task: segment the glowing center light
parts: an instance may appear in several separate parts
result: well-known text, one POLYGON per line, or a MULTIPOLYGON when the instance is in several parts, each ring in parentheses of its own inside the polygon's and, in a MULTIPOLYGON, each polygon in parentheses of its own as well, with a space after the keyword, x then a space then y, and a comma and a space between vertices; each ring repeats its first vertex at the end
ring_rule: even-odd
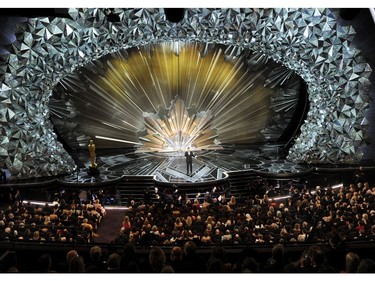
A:
POLYGON ((213 150, 222 149, 216 131, 212 126, 212 122, 214 117, 210 111, 204 111, 192 114, 189 114, 184 102, 178 95, 172 102, 168 112, 166 115, 162 113, 157 114, 151 113, 144 113, 145 130, 139 133, 139 138, 143 145, 138 147, 137 152, 160 152, 183 151, 190 147, 196 150, 213 150))
POLYGON ((261 131, 267 126, 272 114, 269 109, 271 97, 275 95, 277 88, 264 87, 267 76, 271 69, 271 65, 255 63, 248 64, 248 56, 239 56, 237 60, 226 60, 225 55, 233 55, 232 48, 226 52, 227 47, 221 45, 208 47, 202 56, 203 44, 176 41, 133 48, 114 53, 91 63, 80 71, 64 79, 54 91, 54 102, 50 104, 55 126, 69 146, 75 149, 85 148, 89 139, 95 137, 96 146, 105 149, 130 148, 144 146, 145 151, 162 151, 168 148, 178 150, 187 146, 208 147, 220 138, 220 145, 244 144, 265 142, 261 131), (180 102, 172 102, 177 96, 181 99, 184 109, 179 108, 180 102), (174 52, 178 46, 179 55, 174 52))

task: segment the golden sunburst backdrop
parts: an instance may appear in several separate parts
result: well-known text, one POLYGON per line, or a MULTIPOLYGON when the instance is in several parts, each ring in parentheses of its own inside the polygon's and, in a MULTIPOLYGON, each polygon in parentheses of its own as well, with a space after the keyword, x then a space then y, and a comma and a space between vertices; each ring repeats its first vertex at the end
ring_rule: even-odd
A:
POLYGON ((226 52, 227 46, 215 45, 206 51, 201 43, 172 42, 153 45, 142 46, 117 52, 92 62, 75 73, 64 78, 56 88, 50 102, 51 117, 59 134, 71 148, 76 149, 81 147, 86 148, 89 139, 94 139, 98 148, 136 147, 140 151, 155 151, 181 149, 194 145, 198 149, 219 149, 221 144, 247 144, 265 142, 265 137, 261 133, 269 124, 273 117, 270 109, 271 101, 279 88, 275 86, 267 86, 267 79, 272 70, 263 60, 261 64, 253 64, 246 62, 249 56, 232 56, 226 52))

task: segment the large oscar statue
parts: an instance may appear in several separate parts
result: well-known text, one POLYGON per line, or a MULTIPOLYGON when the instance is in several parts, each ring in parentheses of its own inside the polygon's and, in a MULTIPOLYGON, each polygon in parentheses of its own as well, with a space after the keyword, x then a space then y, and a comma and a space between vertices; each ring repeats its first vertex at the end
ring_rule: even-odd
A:
POLYGON ((95 176, 99 175, 99 170, 97 169, 97 165, 95 161, 96 155, 95 150, 96 148, 94 143, 93 140, 90 140, 88 147, 90 157, 89 174, 91 176, 95 176))

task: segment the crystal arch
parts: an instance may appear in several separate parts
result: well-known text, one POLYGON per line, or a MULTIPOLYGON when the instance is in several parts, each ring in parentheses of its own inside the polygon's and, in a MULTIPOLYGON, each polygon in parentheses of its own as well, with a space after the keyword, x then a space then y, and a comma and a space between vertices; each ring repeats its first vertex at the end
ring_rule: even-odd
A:
POLYGON ((75 169, 74 161, 58 141, 49 118, 48 102, 54 87, 62 78, 79 67, 110 53, 135 46, 159 42, 184 41, 225 44, 261 52, 275 61, 281 63, 301 76, 307 83, 310 105, 310 110, 298 138, 289 152, 288 159, 295 162, 318 163, 348 163, 360 161, 362 154, 360 148, 366 138, 367 121, 365 115, 368 105, 368 99, 370 67, 352 43, 355 33, 353 28, 339 26, 334 13, 329 9, 306 8, 298 9, 281 8, 261 9, 186 9, 184 19, 178 23, 167 22, 163 9, 113 9, 121 21, 113 23, 107 20, 104 10, 91 8, 87 9, 69 9, 73 20, 62 18, 35 18, 20 26, 10 53, 1 64, 0 101, 0 120, 2 127, 0 142, 0 155, 15 177, 45 176, 69 173, 75 169))

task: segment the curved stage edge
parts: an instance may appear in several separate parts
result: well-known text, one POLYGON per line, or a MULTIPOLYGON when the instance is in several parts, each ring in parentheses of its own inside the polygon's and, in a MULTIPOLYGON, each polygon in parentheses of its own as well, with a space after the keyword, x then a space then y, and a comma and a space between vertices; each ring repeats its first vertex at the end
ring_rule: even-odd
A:
POLYGON ((73 156, 77 164, 77 168, 74 173, 53 178, 15 179, 9 179, 7 183, 0 185, 2 188, 16 186, 33 188, 50 186, 55 184, 59 186, 83 189, 87 188, 108 187, 116 185, 124 181, 149 181, 149 186, 162 187, 193 187, 200 188, 218 185, 234 185, 234 181, 243 183, 258 177, 278 183, 294 181, 298 182, 302 180, 304 184, 308 184, 312 188, 316 185, 324 185, 328 186, 340 182, 350 183, 353 178, 353 174, 362 166, 365 173, 375 170, 375 163, 359 163, 351 165, 306 165, 289 162, 280 156, 281 147, 276 145, 264 147, 255 146, 239 147, 230 146, 221 151, 202 151, 196 153, 197 157, 193 161, 193 172, 191 176, 186 175, 186 161, 182 154, 169 155, 153 153, 134 153, 134 151, 119 151, 97 150, 97 173, 93 174, 89 166, 90 160, 87 152, 78 153, 73 156))

